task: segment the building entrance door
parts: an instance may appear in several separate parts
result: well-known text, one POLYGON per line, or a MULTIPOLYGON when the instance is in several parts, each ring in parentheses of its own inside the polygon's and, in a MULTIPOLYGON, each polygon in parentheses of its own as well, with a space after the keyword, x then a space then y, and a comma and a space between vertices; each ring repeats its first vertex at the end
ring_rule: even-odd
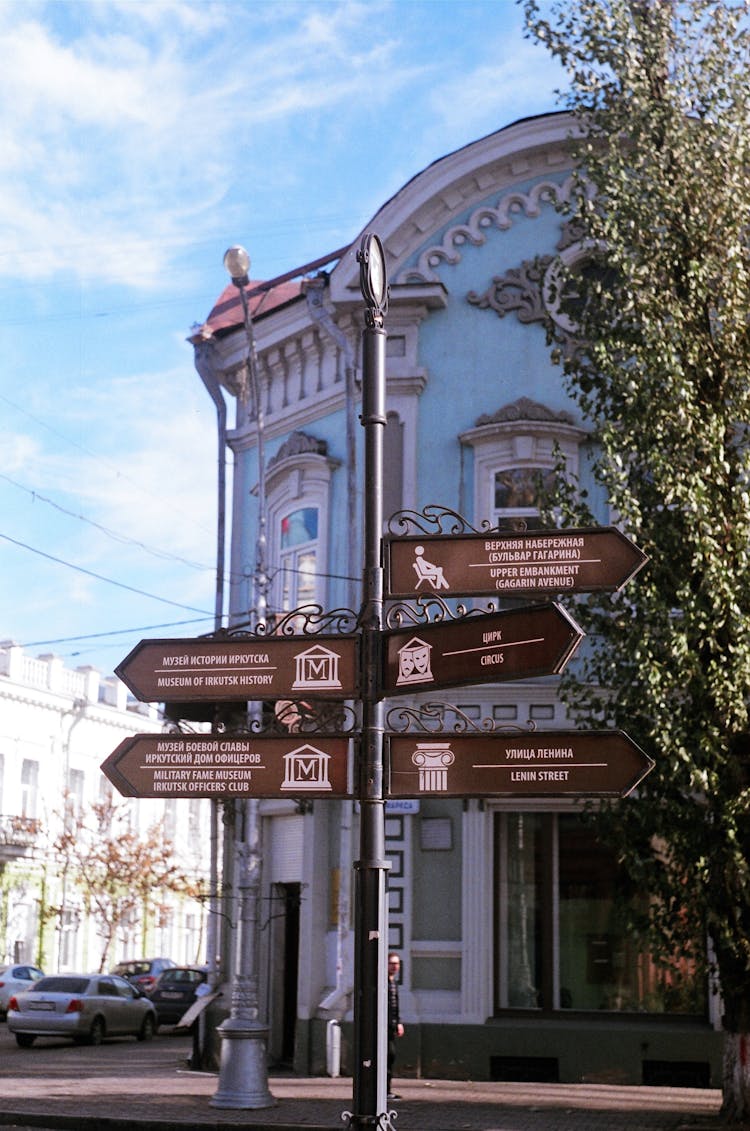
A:
POLYGON ((299 940, 301 883, 277 883, 273 885, 270 930, 270 964, 271 968, 270 989, 270 1017, 269 1052, 272 1063, 278 1066, 292 1066, 294 1062, 297 1010, 297 993, 299 966, 299 940))

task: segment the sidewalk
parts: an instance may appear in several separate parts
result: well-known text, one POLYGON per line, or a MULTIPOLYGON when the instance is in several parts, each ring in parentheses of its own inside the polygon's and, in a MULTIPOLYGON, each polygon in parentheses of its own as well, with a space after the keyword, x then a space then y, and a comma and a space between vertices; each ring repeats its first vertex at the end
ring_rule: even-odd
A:
MULTIPOLYGON (((216 1075, 191 1072, 168 1060, 139 1075, 112 1074, 112 1065, 102 1064, 101 1074, 77 1075, 73 1057, 64 1070, 46 1071, 44 1058, 31 1055, 25 1063, 15 1060, 12 1073, 3 1070, 0 1126, 66 1128, 76 1131, 196 1131, 237 1126, 278 1131, 294 1128, 343 1128, 342 1113, 351 1109, 351 1080, 270 1075, 269 1084, 276 1106, 259 1111, 213 1109, 208 1103, 218 1088, 216 1075)), ((393 1081, 401 1098, 388 1105, 396 1111, 391 1124, 396 1131, 624 1131, 716 1131, 725 1126, 718 1117, 722 1094, 716 1090, 641 1087, 402 1080, 393 1081)), ((144 1068, 135 1047, 131 1046, 139 1068, 144 1068)))

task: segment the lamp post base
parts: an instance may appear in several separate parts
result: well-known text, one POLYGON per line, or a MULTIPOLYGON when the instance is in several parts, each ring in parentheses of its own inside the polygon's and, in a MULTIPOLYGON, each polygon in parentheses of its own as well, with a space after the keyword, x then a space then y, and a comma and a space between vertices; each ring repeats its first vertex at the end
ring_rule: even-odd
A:
POLYGON ((276 1101, 268 1089, 266 1055, 266 1040, 268 1029, 256 1022, 230 1017, 217 1028, 222 1042, 218 1090, 209 1101, 209 1105, 216 1108, 256 1110, 275 1106, 276 1101))

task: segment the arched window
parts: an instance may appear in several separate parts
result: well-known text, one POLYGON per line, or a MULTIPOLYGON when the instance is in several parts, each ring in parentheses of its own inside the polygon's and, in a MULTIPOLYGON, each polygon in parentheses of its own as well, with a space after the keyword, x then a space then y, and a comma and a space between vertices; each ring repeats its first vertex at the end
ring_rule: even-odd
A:
POLYGON ((326 442, 297 431, 288 438, 268 465, 266 480, 267 502, 268 556, 271 581, 269 597, 269 611, 282 614, 305 605, 315 604, 326 605, 327 537, 330 503, 331 476, 338 463, 328 457, 326 442))
POLYGON ((319 538, 319 507, 306 505, 295 509, 281 517, 279 525, 279 569, 277 587, 280 611, 285 612, 300 606, 315 603, 320 589, 318 576, 319 538))

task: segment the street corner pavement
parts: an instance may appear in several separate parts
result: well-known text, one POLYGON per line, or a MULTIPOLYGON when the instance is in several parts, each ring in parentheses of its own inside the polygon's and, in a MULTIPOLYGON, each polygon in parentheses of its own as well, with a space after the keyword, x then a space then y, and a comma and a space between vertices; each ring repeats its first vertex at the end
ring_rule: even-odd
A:
MULTIPOLYGON (((72 1131, 195 1131, 233 1126, 272 1131, 308 1128, 326 1131, 347 1126, 352 1108, 352 1079, 269 1073, 268 1083, 273 1106, 257 1110, 217 1108, 211 1105, 220 1084, 217 1074, 189 1071, 190 1040, 161 1034, 153 1042, 109 1041, 96 1048, 73 1046, 65 1042, 39 1042, 31 1049, 18 1049, 8 1033, 0 1034, 0 1126, 50 1128, 68 1128, 72 1131)), ((728 1131, 720 1117, 721 1093, 717 1090, 582 1084, 549 1084, 435 1080, 396 1078, 393 1086, 399 1097, 387 1104, 392 1131, 728 1131)))

